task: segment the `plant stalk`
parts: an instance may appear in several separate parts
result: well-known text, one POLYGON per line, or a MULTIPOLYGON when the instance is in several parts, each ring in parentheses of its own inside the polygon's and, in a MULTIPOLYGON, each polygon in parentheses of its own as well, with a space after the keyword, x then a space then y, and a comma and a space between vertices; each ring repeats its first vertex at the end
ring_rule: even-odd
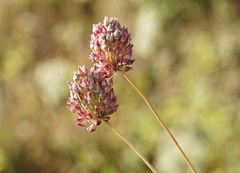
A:
POLYGON ((164 122, 161 120, 159 116, 155 110, 151 105, 147 98, 144 95, 138 88, 130 79, 127 75, 123 73, 123 76, 128 82, 142 98, 147 105, 151 112, 153 113, 155 117, 158 121, 162 127, 172 140, 182 156, 188 165, 192 172, 193 173, 197 173, 197 172, 193 165, 187 156, 184 151, 178 143, 174 136, 173 135, 170 131, 166 126, 164 122))
POLYGON ((153 173, 158 173, 152 165, 145 159, 143 155, 139 153, 131 143, 116 131, 113 127, 110 122, 104 121, 113 132, 123 141, 137 154, 146 165, 153 173))

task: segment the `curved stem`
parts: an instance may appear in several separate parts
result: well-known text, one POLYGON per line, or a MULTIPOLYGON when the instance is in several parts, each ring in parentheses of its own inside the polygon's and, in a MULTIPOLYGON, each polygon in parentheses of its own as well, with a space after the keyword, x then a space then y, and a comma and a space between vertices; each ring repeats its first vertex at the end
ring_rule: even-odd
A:
POLYGON ((172 140, 180 152, 182 156, 185 160, 189 167, 193 173, 197 173, 196 169, 194 167, 183 150, 180 146, 175 138, 168 128, 166 126, 163 121, 162 121, 157 113, 151 105, 147 98, 143 95, 143 94, 132 81, 128 78, 126 74, 123 74, 124 77, 129 83, 137 92, 142 98, 149 108, 150 110, 154 115, 162 127, 172 140))
POLYGON ((114 129, 110 122, 104 121, 113 132, 131 148, 142 160, 148 167, 153 173, 158 173, 149 162, 145 159, 143 155, 140 154, 130 142, 129 142, 114 129))

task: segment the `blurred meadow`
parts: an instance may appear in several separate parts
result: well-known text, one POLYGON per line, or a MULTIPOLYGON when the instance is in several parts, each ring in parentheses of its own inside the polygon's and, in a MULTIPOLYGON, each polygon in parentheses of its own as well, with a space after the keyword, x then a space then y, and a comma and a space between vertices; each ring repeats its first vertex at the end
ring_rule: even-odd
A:
MULTIPOLYGON (((75 116, 66 109, 66 100, 69 94, 66 83, 72 79, 72 74, 78 65, 86 64, 89 68, 92 64, 88 58, 90 51, 89 42, 92 25, 102 21, 105 15, 118 17, 121 24, 129 28, 134 46, 133 55, 136 60, 133 70, 128 73, 131 78, 147 96, 184 149, 199 172, 206 173, 240 173, 240 15, 240 2, 235 0, 82 0, 0 0, 0 173, 134 173, 145 173, 150 171, 132 151, 103 124, 93 134, 81 129, 76 125, 75 116)), ((121 75, 114 75, 114 87, 120 106, 118 110, 111 118, 111 122, 119 132, 133 143, 161 173, 176 173, 191 172, 173 144, 157 122, 142 100, 121 75)))

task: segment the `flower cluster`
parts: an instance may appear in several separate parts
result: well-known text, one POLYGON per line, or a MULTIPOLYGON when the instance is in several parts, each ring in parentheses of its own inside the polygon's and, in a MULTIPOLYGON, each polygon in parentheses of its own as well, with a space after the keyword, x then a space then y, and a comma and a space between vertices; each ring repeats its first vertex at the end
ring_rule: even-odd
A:
POLYGON ((87 130, 90 132, 94 131, 99 124, 100 126, 101 120, 108 121, 110 117, 108 116, 117 110, 118 105, 116 96, 114 94, 112 86, 113 84, 112 79, 108 79, 104 77, 104 73, 98 70, 96 70, 96 66, 92 67, 89 71, 85 66, 81 66, 74 73, 73 78, 73 82, 70 82, 68 85, 70 92, 70 96, 67 102, 68 107, 70 111, 77 114, 78 118, 77 119, 79 126, 87 127, 87 130))
POLYGON ((89 132, 95 131, 97 126, 103 121, 107 121, 110 119, 110 115, 116 111, 118 107, 117 98, 114 93, 113 88, 113 84, 112 75, 118 71, 125 72, 129 71, 132 67, 131 66, 135 61, 132 57, 132 49, 133 45, 130 43, 131 39, 126 27, 122 27, 116 18, 110 17, 105 17, 104 22, 93 26, 93 30, 91 36, 90 46, 93 52, 90 54, 90 58, 94 63, 93 67, 89 69, 84 66, 78 68, 74 73, 73 78, 73 82, 70 82, 68 85, 70 92, 70 96, 67 101, 68 109, 79 117, 77 119, 79 126, 86 127, 89 132))
POLYGON ((96 63, 107 71, 113 73, 117 71, 123 71, 125 72, 131 69, 131 65, 136 61, 132 58, 132 49, 133 45, 129 42, 131 41, 130 34, 128 33, 128 29, 125 27, 121 27, 121 26, 117 19, 112 17, 105 17, 104 22, 93 26, 90 43, 90 48, 92 49, 92 53, 90 55, 90 59, 94 62, 96 63))

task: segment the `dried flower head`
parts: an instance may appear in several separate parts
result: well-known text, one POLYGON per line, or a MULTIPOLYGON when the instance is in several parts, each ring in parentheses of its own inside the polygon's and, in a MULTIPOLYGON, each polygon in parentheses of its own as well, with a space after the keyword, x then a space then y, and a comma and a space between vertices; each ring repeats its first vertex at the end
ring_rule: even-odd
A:
POLYGON ((95 66, 93 66, 89 71, 85 66, 81 66, 74 73, 73 77, 73 81, 68 84, 70 91, 70 96, 67 101, 68 108, 71 112, 76 113, 78 117, 77 120, 79 126, 86 127, 89 132, 95 131, 97 126, 101 124, 101 120, 108 121, 110 117, 108 116, 116 111, 118 107, 117 100, 112 87, 113 83, 112 79, 105 78, 105 73, 95 66))
POLYGON ((121 27, 120 23, 118 22, 117 18, 111 17, 105 17, 104 22, 93 26, 90 43, 90 47, 93 51, 90 55, 90 59, 97 64, 102 67, 107 71, 113 73, 117 71, 122 71, 126 72, 132 68, 131 66, 134 62, 135 61, 132 57, 132 49, 133 45, 129 42, 131 41, 130 35, 127 28, 125 27, 121 27))

